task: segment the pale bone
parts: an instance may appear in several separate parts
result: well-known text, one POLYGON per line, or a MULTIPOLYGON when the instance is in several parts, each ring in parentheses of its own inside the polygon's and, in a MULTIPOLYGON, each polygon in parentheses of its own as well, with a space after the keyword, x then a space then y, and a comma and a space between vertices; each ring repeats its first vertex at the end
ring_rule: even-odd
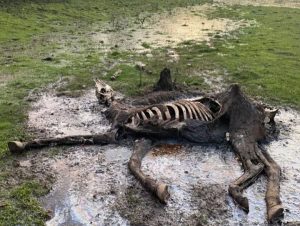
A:
POLYGON ((155 107, 152 107, 152 110, 156 112, 156 114, 161 121, 163 119, 161 111, 160 112, 159 108, 155 107))
POLYGON ((143 120, 148 120, 148 119, 144 112, 142 111, 140 112, 143 118, 143 120))
POLYGON ((211 121, 213 118, 211 111, 207 108, 202 103, 198 103, 199 108, 200 108, 202 113, 205 114, 206 118, 207 116, 207 121, 211 121))
POLYGON ((186 102, 187 101, 179 101, 177 102, 183 105, 184 105, 187 110, 189 114, 189 118, 192 119, 193 119, 193 115, 190 107, 186 102))
POLYGON ((174 104, 168 103, 170 104, 166 104, 166 106, 172 107, 175 113, 175 119, 179 119, 179 111, 177 107, 177 106, 174 105, 174 104))
POLYGON ((150 116, 150 118, 153 118, 155 116, 151 110, 149 109, 147 109, 146 112, 148 112, 150 116))
POLYGON ((177 102, 178 103, 175 103, 176 106, 180 108, 181 108, 181 109, 183 113, 183 120, 186 120, 187 119, 187 115, 186 110, 184 106, 177 102))
POLYGON ((204 115, 202 113, 198 107, 194 102, 190 102, 191 106, 192 104, 195 110, 198 114, 201 120, 205 121, 204 115))
POLYGON ((115 97, 115 93, 113 89, 108 85, 102 81, 98 79, 95 80, 96 95, 97 99, 98 99, 99 103, 103 104, 107 104, 108 105, 113 101, 115 97))
POLYGON ((193 105, 191 104, 192 103, 187 101, 186 103, 190 108, 191 109, 193 114, 195 118, 194 119, 198 120, 199 119, 198 115, 195 110, 193 105))
POLYGON ((205 112, 201 105, 202 104, 197 103, 193 103, 197 106, 198 114, 200 112, 204 120, 205 121, 209 121, 208 117, 205 112))

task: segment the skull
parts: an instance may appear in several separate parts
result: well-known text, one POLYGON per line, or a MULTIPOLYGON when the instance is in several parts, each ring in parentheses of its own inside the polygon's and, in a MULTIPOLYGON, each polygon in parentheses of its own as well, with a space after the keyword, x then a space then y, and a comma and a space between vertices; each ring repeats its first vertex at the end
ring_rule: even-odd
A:
POLYGON ((113 89, 108 85, 102 81, 98 79, 96 81, 95 79, 96 92, 96 96, 100 104, 104 104, 108 106, 111 104, 114 99, 115 95, 115 93, 113 89))

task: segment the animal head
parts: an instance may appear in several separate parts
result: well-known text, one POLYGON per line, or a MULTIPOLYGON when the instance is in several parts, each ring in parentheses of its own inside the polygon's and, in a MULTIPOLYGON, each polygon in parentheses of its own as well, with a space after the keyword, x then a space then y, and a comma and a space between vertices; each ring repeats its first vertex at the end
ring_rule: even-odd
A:
POLYGON ((98 79, 96 79, 95 82, 96 92, 96 96, 100 104, 104 104, 108 106, 114 101, 115 97, 115 91, 108 85, 102 81, 98 79))

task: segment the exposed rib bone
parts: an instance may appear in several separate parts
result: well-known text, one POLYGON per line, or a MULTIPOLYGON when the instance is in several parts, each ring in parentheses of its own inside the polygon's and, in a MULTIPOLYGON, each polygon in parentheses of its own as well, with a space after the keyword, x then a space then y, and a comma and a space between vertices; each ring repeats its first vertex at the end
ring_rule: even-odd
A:
POLYGON ((189 119, 193 119, 193 115, 190 107, 186 102, 187 101, 179 101, 177 102, 183 105, 184 105, 188 112, 188 117, 189 119))
POLYGON ((207 116, 209 119, 209 121, 213 120, 213 115, 211 111, 206 106, 201 103, 199 103, 199 106, 207 116))
POLYGON ((170 104, 166 104, 166 106, 172 107, 175 113, 175 119, 179 119, 179 114, 178 107, 176 105, 169 103, 170 104))
POLYGON ((156 112, 156 114, 158 117, 158 119, 162 120, 163 119, 162 114, 159 108, 155 107, 152 107, 152 110, 156 112))
POLYGON ((206 121, 204 116, 198 107, 194 102, 190 102, 191 105, 193 106, 199 117, 202 121, 206 121))
POLYGON ((148 119, 144 112, 142 111, 140 112, 143 118, 143 120, 148 120, 148 119))
POLYGON ((135 117, 131 117, 131 125, 136 125, 135 122, 135 117))
POLYGON ((164 113, 166 117, 167 122, 168 121, 171 120, 171 116, 168 109, 164 112, 164 113))
POLYGON ((194 104, 196 104, 198 108, 196 108, 200 111, 198 112, 201 112, 202 115, 205 119, 205 121, 209 121, 209 117, 207 115, 205 111, 201 105, 202 104, 196 103, 194 104))
POLYGON ((204 105, 200 103, 196 103, 196 104, 201 112, 204 116, 206 120, 206 121, 210 121, 212 118, 211 114, 207 111, 205 106, 204 105))
POLYGON ((151 110, 149 109, 147 109, 146 112, 148 112, 150 116, 150 118, 153 118, 155 116, 151 110))
POLYGON ((191 102, 186 101, 186 103, 190 108, 192 111, 193 115, 193 119, 194 119, 198 120, 199 118, 195 110, 193 104, 192 106, 191 102))
POLYGON ((187 118, 186 110, 184 106, 179 103, 175 103, 177 107, 178 107, 182 110, 183 114, 183 120, 186 120, 187 118))
POLYGON ((141 119, 138 113, 134 116, 139 120, 141 120, 141 119))

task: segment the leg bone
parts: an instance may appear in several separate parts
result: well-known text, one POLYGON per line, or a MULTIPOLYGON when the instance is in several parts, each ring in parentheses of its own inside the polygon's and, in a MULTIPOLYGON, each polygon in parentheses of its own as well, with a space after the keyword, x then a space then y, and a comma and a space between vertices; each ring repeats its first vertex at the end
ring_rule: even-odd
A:
POLYGON ((130 170, 136 178, 140 181, 143 186, 154 194, 162 203, 166 203, 170 195, 168 191, 168 187, 166 184, 162 183, 159 182, 148 176, 147 176, 142 172, 141 167, 142 160, 145 155, 150 148, 149 149, 151 142, 148 140, 142 139, 138 141, 137 141, 134 146, 134 150, 128 164, 130 170))
POLYGON ((230 184, 229 189, 229 194, 231 195, 235 202, 239 204, 243 210, 245 210, 248 214, 249 210, 249 206, 248 199, 242 195, 242 191, 255 181, 264 168, 264 164, 260 163, 256 165, 252 164, 250 160, 246 160, 247 169, 244 174, 235 181, 230 184))
POLYGON ((69 136, 56 138, 38 139, 31 141, 26 142, 14 141, 8 142, 8 146, 9 150, 13 153, 19 153, 23 151, 32 149, 36 149, 48 146, 69 145, 74 145, 83 144, 87 145, 102 144, 116 143, 115 135, 114 131, 110 133, 99 134, 93 135, 73 136, 69 136))
POLYGON ((280 199, 280 182, 281 170, 278 164, 274 161, 266 150, 263 153, 258 147, 257 150, 257 154, 265 165, 265 171, 267 175, 268 179, 267 189, 266 194, 266 199, 267 209, 268 221, 271 222, 276 221, 279 217, 283 215, 283 208, 282 203, 280 199))

